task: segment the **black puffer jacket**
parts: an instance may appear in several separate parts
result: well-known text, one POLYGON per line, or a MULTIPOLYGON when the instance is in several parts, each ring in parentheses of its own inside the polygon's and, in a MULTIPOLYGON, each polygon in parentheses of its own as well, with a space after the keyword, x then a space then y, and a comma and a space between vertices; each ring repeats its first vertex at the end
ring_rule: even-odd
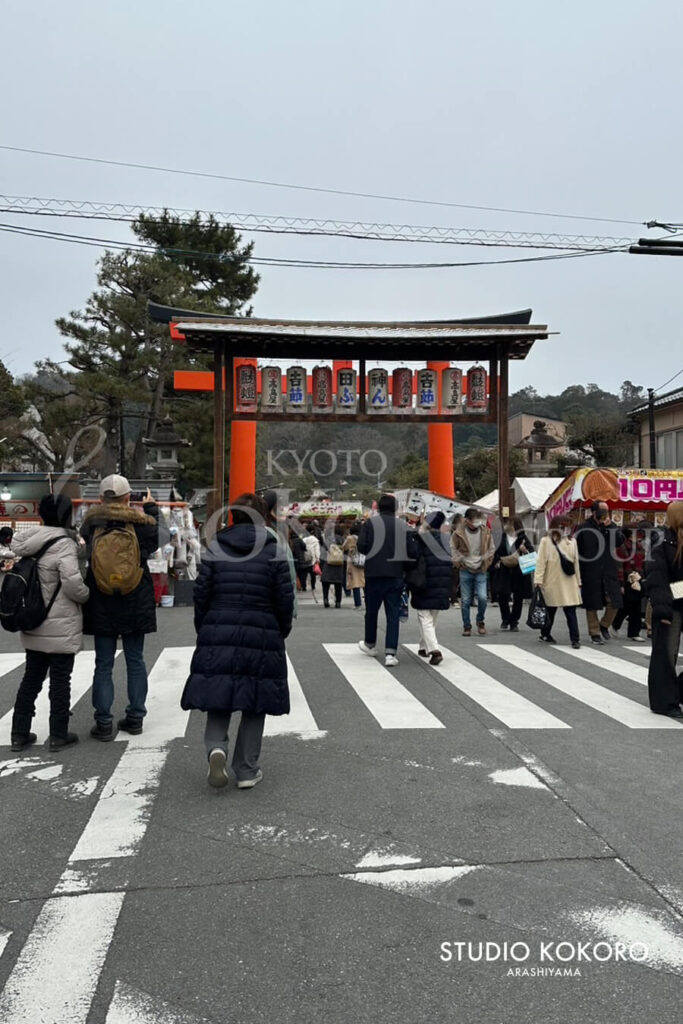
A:
POLYGON ((426 567, 426 586, 424 590, 411 591, 411 605, 418 610, 447 610, 450 606, 452 571, 452 559, 450 549, 450 537, 439 530, 430 529, 425 532, 418 534, 419 554, 424 555, 426 567))
POLYGON ((657 622, 663 619, 671 620, 673 609, 683 609, 683 599, 674 600, 670 584, 683 581, 683 559, 676 561, 677 541, 676 533, 671 528, 666 528, 661 536, 653 536, 650 560, 645 565, 646 578, 644 588, 652 605, 653 617, 657 622))
POLYGON ((207 550, 194 590, 195 622, 197 645, 181 701, 183 709, 213 710, 225 712, 242 711, 280 715, 290 710, 284 637, 291 631, 294 596, 289 566, 273 535, 260 526, 245 522, 220 531, 207 550))
POLYGON ((598 610, 605 607, 607 598, 614 608, 622 608, 623 600, 619 579, 619 562, 615 551, 624 544, 624 534, 615 524, 601 525, 591 517, 579 526, 575 532, 581 568, 582 606, 587 610, 598 610))
POLYGON ((115 523, 133 523, 140 550, 140 563, 143 569, 143 576, 137 588, 127 595, 107 595, 97 589, 92 569, 88 568, 85 582, 90 590, 90 597, 84 608, 84 633, 90 635, 119 636, 136 632, 151 633, 156 631, 156 606, 153 583, 147 565, 147 559, 167 540, 168 533, 160 537, 158 520, 159 512, 156 503, 145 503, 143 512, 129 506, 112 503, 95 504, 87 513, 80 530, 81 536, 86 542, 89 561, 91 556, 93 537, 96 529, 115 523))
MULTIPOLYGON (((508 567, 502 564, 501 559, 509 554, 506 535, 504 531, 495 553, 491 575, 491 590, 493 594, 508 597, 512 595, 520 595, 525 599, 531 599, 533 591, 533 573, 524 575, 518 565, 508 567)), ((520 548, 524 547, 527 553, 532 553, 535 549, 525 532, 516 533, 513 543, 513 551, 518 554, 520 548)))
POLYGON ((402 578, 406 567, 416 560, 418 549, 416 531, 409 529, 404 521, 392 515, 371 516, 362 525, 357 544, 357 552, 366 555, 365 570, 366 581, 375 578, 402 578))

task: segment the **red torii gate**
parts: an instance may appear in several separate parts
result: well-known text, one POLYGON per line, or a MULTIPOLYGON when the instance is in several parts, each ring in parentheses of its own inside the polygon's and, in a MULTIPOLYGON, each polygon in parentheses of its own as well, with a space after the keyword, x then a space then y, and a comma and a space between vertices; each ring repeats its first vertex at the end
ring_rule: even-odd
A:
POLYGON ((202 315, 149 303, 151 319, 169 324, 173 340, 214 354, 213 374, 184 372, 176 376, 177 389, 214 390, 214 511, 222 507, 224 497, 226 424, 231 426, 230 465, 230 499, 255 487, 256 426, 259 421, 284 422, 395 422, 428 424, 429 433, 430 489, 454 497, 452 423, 498 423, 499 511, 508 504, 510 491, 508 439, 508 359, 525 359, 535 340, 548 338, 547 325, 530 325, 531 310, 491 317, 452 321, 385 323, 321 322, 272 320, 202 315), (241 362, 254 362, 256 358, 333 360, 336 368, 358 360, 359 411, 354 414, 265 412, 235 413, 235 366, 241 362), (389 362, 420 361, 437 371, 455 361, 488 360, 489 399, 487 412, 377 414, 366 410, 366 361, 376 359, 389 362))

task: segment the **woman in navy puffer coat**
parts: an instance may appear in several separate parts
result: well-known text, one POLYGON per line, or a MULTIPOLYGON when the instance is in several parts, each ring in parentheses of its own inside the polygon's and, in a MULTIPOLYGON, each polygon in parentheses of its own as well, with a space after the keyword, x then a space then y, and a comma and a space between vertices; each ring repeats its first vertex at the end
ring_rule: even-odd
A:
POLYGON ((248 493, 237 499, 233 508, 233 525, 219 532, 209 547, 194 588, 195 622, 197 645, 181 701, 183 709, 196 709, 207 712, 205 742, 209 763, 209 783, 218 788, 227 784, 228 728, 232 712, 243 712, 232 761, 238 788, 251 788, 263 778, 258 763, 266 714, 281 715, 290 712, 285 641, 291 629, 294 597, 289 566, 274 537, 263 525, 265 509, 260 498, 248 493))

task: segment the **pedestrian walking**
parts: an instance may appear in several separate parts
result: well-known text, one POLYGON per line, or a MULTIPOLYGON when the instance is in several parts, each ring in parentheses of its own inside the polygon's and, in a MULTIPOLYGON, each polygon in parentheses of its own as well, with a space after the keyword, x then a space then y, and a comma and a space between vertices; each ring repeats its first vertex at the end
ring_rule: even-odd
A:
POLYGON ((519 559, 521 555, 533 553, 534 548, 525 531, 521 518, 506 518, 503 522, 503 534, 495 552, 491 574, 491 590, 496 593, 501 613, 501 629, 515 632, 519 632, 519 623, 522 613, 524 600, 532 598, 532 589, 531 574, 523 574, 520 568, 519 559))
POLYGON ((314 527, 311 523, 307 523, 305 527, 305 531, 303 539, 307 549, 309 557, 307 568, 306 579, 310 574, 311 590, 315 592, 316 582, 320 571, 320 561, 321 551, 320 542, 318 538, 314 527))
POLYGON ((648 686, 650 707, 653 712, 683 721, 683 672, 677 674, 677 663, 683 626, 683 501, 674 501, 667 507, 665 530, 653 541, 649 560, 646 566, 646 580, 647 592, 652 605, 653 640, 648 677, 648 686))
POLYGON ((294 606, 293 617, 298 618, 298 609, 296 593, 297 587, 297 571, 294 556, 289 541, 289 528, 278 519, 278 503, 279 499, 277 491, 272 489, 265 492, 262 499, 265 506, 265 516, 264 520, 265 526, 272 534, 278 544, 279 550, 286 558, 290 574, 294 596, 294 606))
POLYGON ((100 485, 100 503, 91 507, 85 515, 80 533, 87 546, 89 566, 86 579, 91 593, 84 611, 84 633, 94 636, 95 666, 92 693, 95 722, 90 734, 97 740, 107 742, 114 738, 112 708, 114 697, 113 671, 118 638, 121 638, 126 665, 128 702, 124 717, 117 722, 118 729, 136 736, 143 731, 148 683, 144 654, 145 635, 156 631, 156 605, 154 588, 147 561, 157 549, 167 547, 165 537, 160 545, 158 507, 148 489, 142 512, 130 506, 130 484, 125 477, 115 474, 104 478, 100 485))
POLYGON ((463 518, 451 535, 451 549, 454 566, 459 570, 459 579, 463 628, 463 636, 468 637, 472 636, 471 615, 471 605, 476 592, 477 606, 476 626, 479 635, 486 635, 485 617, 487 602, 488 571, 493 561, 495 550, 495 546, 491 532, 482 514, 476 508, 467 508, 463 518))
POLYGON ((309 554, 303 539, 289 526, 290 536, 289 543, 296 571, 297 581, 297 588, 303 592, 306 588, 306 579, 309 570, 308 565, 309 554))
POLYGON ((619 580, 619 565, 615 551, 624 544, 623 532, 612 522, 609 507, 605 501, 595 501, 591 507, 591 516, 574 531, 581 564, 582 588, 582 602, 585 609, 589 634, 593 644, 602 645, 610 639, 610 628, 623 602, 619 580), (604 609, 602 616, 597 614, 604 609))
POLYGON ((629 641, 644 643, 646 639, 640 635, 642 624, 642 610, 645 551, 643 545, 645 532, 635 527, 624 530, 624 543, 617 551, 619 580, 622 588, 623 604, 615 616, 611 631, 612 638, 619 639, 621 626, 627 621, 627 634, 629 641))
POLYGON ((366 602, 364 639, 358 643, 362 652, 370 656, 376 656, 378 620, 380 609, 384 607, 386 619, 385 654, 385 666, 392 667, 398 664, 397 654, 399 634, 399 619, 406 566, 416 561, 419 550, 416 531, 409 529, 405 522, 396 517, 396 500, 393 495, 385 494, 379 498, 377 514, 365 520, 362 525, 357 544, 357 551, 365 555, 365 596, 366 602))
POLYGON ((547 532, 540 542, 534 577, 534 585, 540 588, 547 608, 548 620, 540 635, 541 640, 551 644, 556 644, 552 631, 557 610, 562 607, 567 622, 572 648, 579 649, 581 645, 577 614, 577 608, 581 603, 582 567, 579 559, 577 542, 571 535, 571 520, 566 515, 552 518, 547 532))
POLYGON ((322 580, 323 604, 325 608, 330 608, 329 596, 331 586, 334 590, 335 608, 340 608, 342 599, 342 589, 345 576, 345 559, 343 549, 344 538, 340 524, 334 519, 330 519, 326 523, 320 548, 320 561, 322 572, 321 582, 322 580))
POLYGON ((184 710, 196 709, 207 713, 204 742, 209 765, 208 782, 214 789, 227 786, 228 729, 232 714, 239 711, 241 718, 231 764, 239 789, 253 788, 264 778, 259 762, 266 714, 283 715, 290 711, 285 640, 292 627, 294 593, 288 563, 272 532, 262 524, 267 511, 262 500, 249 492, 237 498, 232 508, 232 525, 218 532, 206 550, 194 590, 194 622, 198 640, 181 701, 184 710))
POLYGON ((418 654, 430 660, 430 664, 437 665, 443 661, 443 655, 439 648, 436 633, 436 625, 439 613, 449 609, 452 578, 452 566, 449 535, 442 532, 445 516, 442 511, 434 511, 427 516, 425 522, 418 532, 418 562, 421 554, 424 560, 425 579, 423 588, 411 588, 411 603, 417 614, 420 639, 418 654))
POLYGON ((19 633, 26 655, 24 674, 15 701, 11 726, 11 750, 19 751, 36 742, 36 734, 30 731, 35 711, 35 701, 49 672, 49 750, 55 752, 78 741, 78 736, 68 730, 71 695, 71 678, 76 654, 82 646, 83 630, 82 607, 90 594, 80 572, 75 534, 71 529, 73 505, 67 496, 48 494, 40 500, 38 511, 43 524, 18 533, 13 542, 13 552, 16 559, 27 557, 37 558, 38 581, 48 616, 35 629, 19 633))
POLYGON ((343 544, 343 549, 346 559, 346 586, 353 596, 354 609, 362 609, 362 593, 365 587, 365 556, 359 552, 357 547, 361 526, 360 522, 354 522, 351 526, 343 544))

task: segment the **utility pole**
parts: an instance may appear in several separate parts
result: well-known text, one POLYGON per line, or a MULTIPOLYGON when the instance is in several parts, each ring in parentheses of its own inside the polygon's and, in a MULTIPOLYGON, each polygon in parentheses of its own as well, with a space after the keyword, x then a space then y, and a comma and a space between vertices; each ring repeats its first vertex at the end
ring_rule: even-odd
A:
POLYGON ((654 389, 648 387, 648 410, 649 432, 650 469, 657 469, 657 464, 656 440, 655 429, 654 394, 654 389))

